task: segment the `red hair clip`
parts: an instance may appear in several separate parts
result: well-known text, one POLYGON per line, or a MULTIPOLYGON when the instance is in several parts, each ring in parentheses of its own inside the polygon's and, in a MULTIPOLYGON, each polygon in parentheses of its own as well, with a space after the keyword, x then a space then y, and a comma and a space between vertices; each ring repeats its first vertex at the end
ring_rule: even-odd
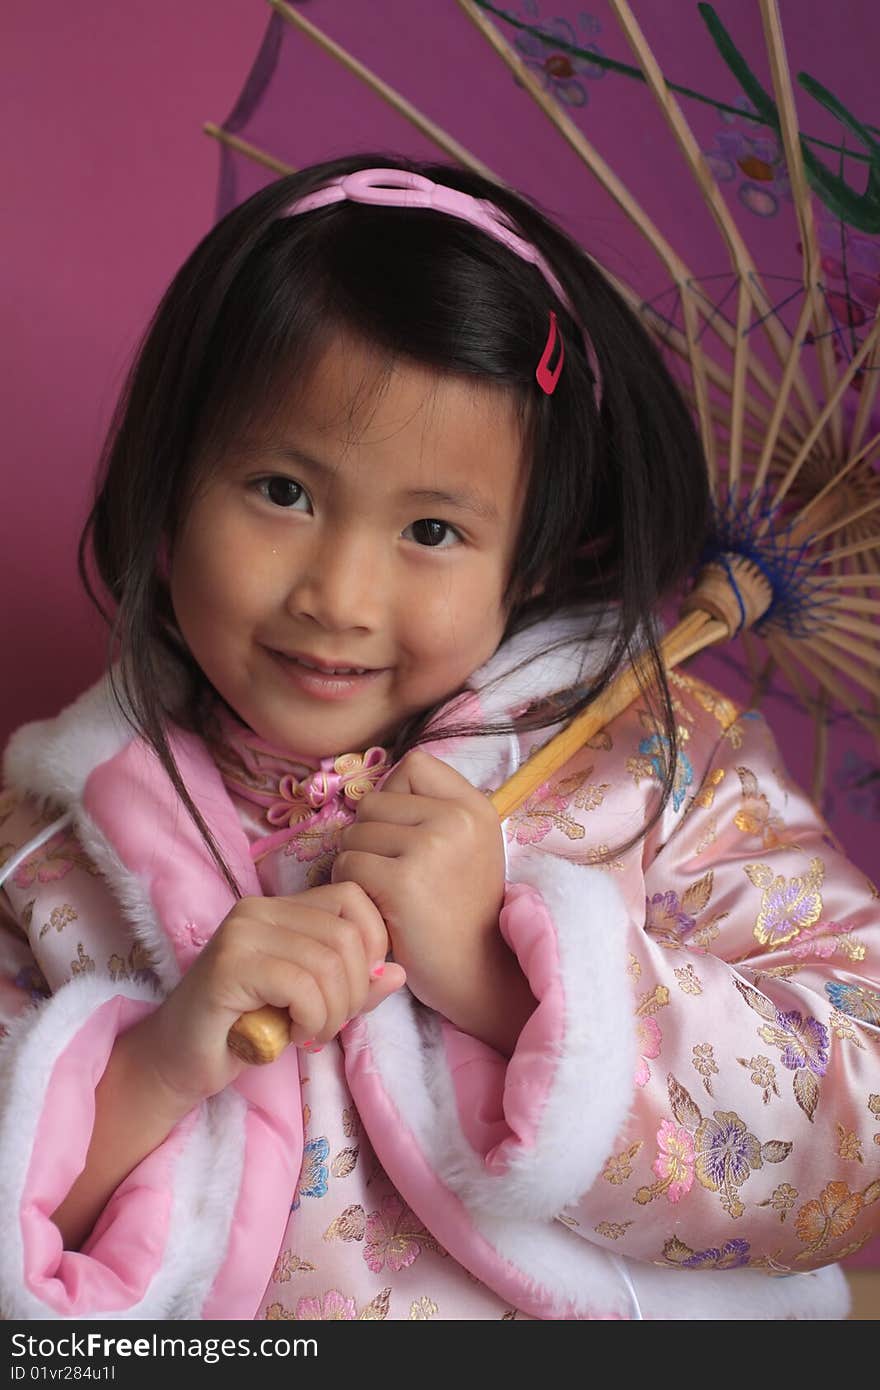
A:
POLYGON ((553 395, 560 376, 564 360, 564 345, 561 332, 558 327, 556 313, 550 309, 549 314, 550 323, 547 340, 540 360, 536 370, 536 380, 546 395, 553 395), (559 353, 555 367, 550 368, 550 362, 558 337, 559 353))

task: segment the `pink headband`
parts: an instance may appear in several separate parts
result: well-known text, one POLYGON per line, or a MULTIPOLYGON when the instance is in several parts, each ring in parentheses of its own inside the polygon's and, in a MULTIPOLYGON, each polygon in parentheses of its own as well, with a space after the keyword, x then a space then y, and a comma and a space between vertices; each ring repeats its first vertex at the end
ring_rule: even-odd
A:
MULTIPOLYGON (((486 200, 478 199, 452 188, 434 183, 421 175, 398 169, 366 169, 340 178, 290 205, 283 215, 290 216, 299 215, 340 201, 349 200, 366 204, 407 208, 428 209, 461 219, 482 230, 522 259, 538 269, 560 302, 572 317, 576 318, 568 297, 548 264, 536 248, 513 231, 502 212, 486 200)), ((546 394, 553 394, 560 375, 564 358, 564 346, 555 313, 551 310, 548 338, 536 371, 536 379, 546 394), (558 338, 559 360, 552 370, 549 365, 558 338)), ((594 347, 587 333, 582 329, 587 359, 594 378, 594 396, 598 410, 601 402, 601 377, 594 347)))

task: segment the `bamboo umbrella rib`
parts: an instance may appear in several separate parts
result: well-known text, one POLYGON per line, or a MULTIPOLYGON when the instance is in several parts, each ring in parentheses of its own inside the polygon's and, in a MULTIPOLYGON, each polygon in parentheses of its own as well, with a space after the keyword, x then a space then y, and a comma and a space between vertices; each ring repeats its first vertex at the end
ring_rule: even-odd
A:
POLYGON ((869 422, 880 380, 880 342, 877 342, 865 363, 860 399, 850 439, 850 449, 858 449, 869 422))
MULTIPOLYGON (((866 621, 851 615, 851 611, 848 605, 840 608, 835 607, 833 614, 833 620, 827 626, 822 628, 822 635, 830 639, 830 634, 838 632, 842 630, 866 638, 875 645, 874 660, 875 664, 880 672, 880 626, 876 622, 866 621)), ((880 611, 880 607, 868 611, 880 611)))
POLYGON ((833 631, 827 631, 820 637, 811 637, 810 646, 829 663, 834 665, 873 694, 880 695, 880 677, 877 673, 877 649, 868 646, 849 636, 843 636, 833 631), (868 666, 862 666, 860 662, 868 662, 868 666))
MULTIPOLYGON (((849 596, 838 596, 836 600, 829 604, 829 608, 835 612, 880 614, 880 599, 868 599, 849 596)), ((875 629, 876 636, 880 637, 880 629, 875 629)))
MULTIPOLYGON (((690 348, 685 336, 679 330, 662 318, 652 316, 649 321, 653 332, 659 337, 687 364, 690 359, 690 348)), ((721 365, 710 357, 704 355, 704 367, 707 378, 729 396, 733 393, 733 380, 721 365)), ((770 410, 752 397, 746 397, 747 409, 760 421, 769 422, 771 418, 770 410)), ((780 429, 779 437, 793 453, 800 448, 800 437, 789 434, 780 429)), ((768 397, 775 400, 778 388, 768 376, 766 383, 768 397)), ((629 303, 638 312, 642 309, 634 295, 629 303)))
MULTIPOLYGON (((658 65, 627 0, 610 0, 611 7, 694 177, 727 247, 735 269, 748 287, 760 317, 761 324, 780 362, 784 363, 790 346, 785 333, 773 315, 765 312, 771 303, 754 262, 678 103, 667 85, 658 65)), ((794 386, 809 418, 814 418, 817 407, 803 371, 797 370, 794 386)))
POLYGON ((802 444, 799 452, 779 486, 773 500, 773 507, 778 506, 788 491, 832 412, 837 406, 859 367, 880 338, 880 311, 878 311, 871 330, 839 380, 835 389, 817 418, 812 428, 802 444))
MULTIPOLYGON (((819 287, 820 257, 810 195, 805 175, 798 123, 777 0, 760 0, 765 39, 780 120, 781 132, 789 179, 800 231, 804 268, 804 285, 807 301, 812 307, 815 319, 814 330, 825 399, 832 394, 836 372, 831 341, 828 335, 829 317, 828 307, 819 287)), ((831 446, 838 457, 843 451, 843 427, 841 410, 836 408, 831 417, 831 446)))
MULTIPOLYGON (((704 308, 690 286, 695 278, 683 260, 626 188, 613 170, 554 100, 545 92, 532 73, 471 0, 455 1, 513 74, 516 80, 555 126, 566 142, 646 239, 665 266, 670 277, 680 292, 688 348, 687 360, 693 372, 694 390, 702 440, 711 475, 715 477, 715 453, 713 433, 707 411, 708 393, 705 378, 705 358, 698 345, 696 313, 704 308)), ((724 336, 724 320, 716 328, 724 336)))
POLYGON ((873 536, 867 539, 852 543, 827 552, 819 557, 819 563, 824 564, 833 561, 853 556, 866 555, 880 547, 880 537, 873 536))
MULTIPOLYGON (((799 521, 803 518, 849 475, 855 467, 867 459, 874 450, 880 448, 880 431, 866 445, 849 459, 841 470, 831 477, 822 489, 812 497, 808 501, 799 514, 799 521)), ((836 529, 843 526, 846 522, 837 522, 831 529, 836 529)))
POLYGON ((797 322, 792 348, 788 355, 779 388, 779 392, 767 430, 761 459, 753 482, 752 493, 749 504, 751 511, 756 506, 767 476, 771 460, 777 451, 777 442, 790 395, 798 359, 798 345, 804 341, 812 310, 810 299, 805 299, 797 322))
POLYGON ((872 574, 851 572, 821 578, 823 588, 845 588, 880 587, 880 577, 872 574))
POLYGON ((233 135, 214 123, 206 122, 203 126, 204 132, 228 147, 244 155, 252 161, 282 176, 294 173, 296 169, 237 136, 233 135))
POLYGON ((817 698, 803 695, 791 664, 792 661, 799 663, 818 681, 825 686, 862 726, 875 736, 877 732, 876 723, 866 716, 864 709, 844 683, 840 681, 833 666, 829 667, 814 651, 804 650, 805 644, 793 642, 780 636, 768 643, 779 661, 780 665, 807 709, 815 708, 817 698))
POLYGON ((282 0, 269 0, 270 4, 289 25, 298 29, 345 67, 456 162, 496 183, 504 183, 487 166, 438 125, 423 114, 405 98, 309 20, 282 0))
POLYGON ((880 497, 877 497, 823 529, 811 535, 811 543, 816 543, 833 532, 842 531, 847 527, 874 511, 880 506, 880 497))
MULTIPOLYGON (((621 279, 602 267, 603 272, 624 297, 632 309, 646 318, 655 334, 660 337, 690 366, 691 347, 685 335, 650 305, 646 305, 621 279)), ((693 295, 708 327, 714 331, 720 340, 732 353, 735 349, 735 334, 725 317, 717 315, 711 302, 694 281, 688 288, 693 295)), ((779 385, 756 356, 752 355, 747 364, 749 375, 757 387, 772 401, 777 401, 779 385)), ((712 380, 720 380, 722 376, 728 393, 732 395, 733 380, 718 363, 707 357, 705 361, 705 369, 712 380)), ((748 394, 745 398, 750 411, 765 422, 770 419, 770 411, 748 394)), ((787 435, 794 448, 799 446, 799 436, 787 435)), ((806 422, 795 419, 793 427, 802 431, 806 422)))

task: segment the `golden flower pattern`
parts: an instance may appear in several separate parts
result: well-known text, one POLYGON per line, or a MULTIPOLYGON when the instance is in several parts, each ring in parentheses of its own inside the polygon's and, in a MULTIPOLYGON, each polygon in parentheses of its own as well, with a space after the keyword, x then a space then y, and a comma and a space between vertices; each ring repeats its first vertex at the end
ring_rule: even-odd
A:
MULTIPOLYGON (((644 824, 669 753, 653 715, 636 704, 532 796, 507 824, 512 864, 523 845, 611 874, 633 918, 624 954, 641 1051, 627 1119, 590 1189, 558 1217, 566 1237, 680 1272, 750 1268, 770 1275, 808 1270, 858 1248, 879 1225, 880 1087, 877 1082, 878 906, 862 876, 845 864, 795 786, 786 782, 762 723, 689 675, 677 671, 670 677, 682 753, 672 801, 643 841, 620 849, 644 824)), ((389 1181, 357 1116, 334 1045, 305 1060, 307 1177, 277 1257, 259 1316, 272 1320, 438 1320, 459 1316, 463 1298, 477 1300, 475 1316, 511 1320, 522 1315, 455 1264, 389 1181)), ((101 926, 83 883, 102 889, 74 839, 61 835, 23 865, 22 881, 13 886, 15 912, 53 989, 76 973, 105 972, 116 980, 154 978, 144 948, 101 926)), ((330 878, 341 823, 331 815, 290 827, 293 795, 277 813, 292 832, 279 853, 254 858, 267 891, 293 893, 330 878)), ((353 804, 380 765, 334 760, 326 771, 353 804)), ((33 809, 0 800, 3 839, 12 843, 33 809)), ((269 767, 249 765, 248 775, 272 805, 285 800, 269 767)), ((603 1085, 600 1073, 585 1077, 585 1096, 603 1085)), ((20 985, 23 999, 38 987, 34 976, 20 985)), ((308 769, 288 770, 298 784, 308 769)))

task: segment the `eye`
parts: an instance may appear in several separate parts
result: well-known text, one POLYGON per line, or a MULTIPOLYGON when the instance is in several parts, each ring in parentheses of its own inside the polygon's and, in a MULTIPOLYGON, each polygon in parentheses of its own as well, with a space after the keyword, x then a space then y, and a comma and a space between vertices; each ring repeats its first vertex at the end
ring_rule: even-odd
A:
POLYGON ((285 475, 275 475, 258 480, 256 487, 263 497, 277 508, 302 510, 309 507, 308 497, 303 487, 295 480, 285 475))
POLYGON ((405 538, 413 540, 421 546, 435 548, 448 548, 458 542, 461 538, 458 532, 446 522, 436 519, 420 519, 406 528, 402 534, 405 538))

